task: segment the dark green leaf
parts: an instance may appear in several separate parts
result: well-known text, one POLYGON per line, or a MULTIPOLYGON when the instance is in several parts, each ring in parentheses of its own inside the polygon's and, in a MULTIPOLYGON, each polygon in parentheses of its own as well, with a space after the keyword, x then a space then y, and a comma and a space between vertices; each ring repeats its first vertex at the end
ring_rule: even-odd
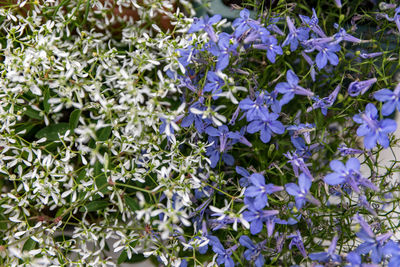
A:
POLYGON ((98 200, 100 201, 93 201, 88 203, 84 206, 79 209, 80 212, 83 212, 87 210, 88 212, 100 210, 105 209, 109 204, 109 202, 102 200, 98 200))
POLYGON ((48 88, 45 88, 44 91, 44 97, 43 104, 44 110, 47 114, 49 112, 50 108, 50 103, 49 105, 48 101, 50 97, 50 93, 48 88))
POLYGON ((111 126, 107 126, 109 127, 105 127, 99 130, 97 135, 98 141, 106 141, 110 135, 112 130, 111 126))
POLYGON ((59 140, 58 134, 62 135, 65 134, 66 131, 69 130, 69 124, 67 123, 60 123, 56 124, 53 124, 46 127, 38 131, 35 136, 38 139, 45 137, 47 138, 47 141, 52 141, 59 140))
POLYGON ((94 166, 95 182, 97 187, 100 188, 100 192, 105 193, 108 191, 107 186, 104 185, 107 184, 107 179, 103 171, 102 170, 102 164, 98 161, 97 160, 94 166))
POLYGON ((42 120, 43 119, 42 116, 41 116, 39 111, 35 110, 32 108, 28 106, 24 114, 31 118, 39 120, 42 120))
POLYGON ((125 196, 124 198, 126 203, 128 206, 132 211, 136 211, 136 210, 140 209, 140 207, 138 203, 132 198, 128 196, 125 196))
POLYGON ((77 127, 79 122, 79 118, 81 114, 81 110, 77 109, 73 111, 72 111, 70 115, 69 122, 69 127, 72 132, 76 127, 77 127))
POLYGON ((32 239, 30 238, 24 243, 23 248, 22 250, 25 251, 29 251, 34 249, 37 243, 32 239))
POLYGON ((117 261, 118 266, 119 265, 123 263, 128 259, 126 251, 123 251, 120 255, 117 261))

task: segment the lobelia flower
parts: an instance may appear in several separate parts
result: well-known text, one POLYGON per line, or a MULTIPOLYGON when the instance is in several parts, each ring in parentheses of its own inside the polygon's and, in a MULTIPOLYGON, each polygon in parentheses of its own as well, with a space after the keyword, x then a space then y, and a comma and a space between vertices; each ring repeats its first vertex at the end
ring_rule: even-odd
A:
POLYGON ((345 156, 350 155, 360 154, 364 153, 364 151, 359 149, 349 148, 344 144, 342 144, 338 147, 338 151, 339 151, 341 156, 345 156))
POLYGON ((373 216, 377 216, 377 214, 373 208, 372 208, 365 195, 359 195, 359 206, 361 206, 368 210, 368 212, 370 212, 373 216))
POLYGON ((390 255, 391 257, 388 264, 388 267, 395 267, 400 266, 400 247, 398 243, 391 240, 389 240, 386 244, 383 249, 383 253, 385 256, 389 256, 390 255))
POLYGON ((178 51, 180 55, 180 56, 178 59, 179 63, 183 65, 182 66, 186 67, 188 65, 192 62, 192 59, 199 51, 191 45, 190 44, 187 48, 183 49, 179 49, 175 50, 178 51))
POLYGON ((336 7, 341 8, 342 8, 342 5, 341 0, 334 0, 336 7))
MULTIPOLYGON (((333 43, 337 44, 343 41, 345 41, 355 43, 360 43, 363 41, 347 33, 345 29, 344 28, 340 28, 338 32, 333 36, 335 40, 335 42, 333 43)), ((334 26, 337 30, 339 27, 339 25, 335 23, 334 26)))
POLYGON ((235 39, 232 38, 232 36, 224 32, 220 34, 219 33, 219 37, 218 46, 211 46, 213 47, 209 50, 213 55, 218 57, 216 67, 216 71, 220 71, 224 69, 229 65, 229 60, 231 52, 232 53, 236 53, 236 50, 238 46, 238 44, 235 39))
POLYGON ((283 105, 287 104, 293 98, 295 94, 307 96, 313 96, 314 94, 313 92, 298 85, 299 81, 299 79, 295 73, 291 70, 287 70, 286 76, 287 82, 281 82, 276 85, 275 90, 280 93, 284 95, 280 101, 280 104, 283 105))
POLYGON ((357 136, 364 136, 364 145, 367 149, 371 149, 375 147, 377 142, 385 148, 389 147, 389 141, 388 134, 392 133, 396 131, 397 125, 395 121, 390 119, 384 119, 380 121, 377 120, 378 114, 376 107, 370 102, 366 107, 364 112, 354 116, 353 119, 356 123, 362 124, 357 130, 357 136))
POLYGON ((214 100, 218 98, 219 97, 214 95, 221 93, 222 91, 221 87, 225 84, 224 80, 219 77, 216 72, 210 71, 207 74, 207 82, 204 87, 203 90, 203 92, 211 92, 214 100))
POLYGON ((315 82, 316 78, 316 72, 314 66, 314 62, 303 50, 301 53, 302 56, 310 66, 310 75, 312 79, 313 82, 315 82))
POLYGON ((204 110, 206 109, 203 105, 204 98, 200 98, 199 101, 194 102, 190 107, 189 110, 189 114, 185 117, 182 119, 181 126, 187 128, 185 127, 189 127, 194 123, 196 129, 200 134, 204 132, 206 124, 210 124, 212 122, 206 118, 203 122, 202 115, 192 113, 190 108, 194 108, 198 110, 204 110))
POLYGON ((271 63, 275 63, 276 59, 276 55, 281 55, 283 54, 283 50, 282 49, 278 44, 278 42, 276 38, 272 36, 268 36, 268 38, 266 38, 265 42, 261 44, 254 44, 253 47, 254 48, 256 49, 267 50, 267 57, 271 63))
POLYGON ((249 122, 263 118, 264 114, 268 113, 268 109, 264 103, 265 98, 264 97, 264 92, 260 92, 262 93, 259 93, 254 101, 247 97, 239 102, 239 107, 240 109, 245 111, 246 116, 246 120, 249 122))
POLYGON ((238 245, 235 245, 230 248, 226 249, 225 250, 223 246, 220 242, 215 244, 214 245, 212 248, 215 253, 218 254, 217 261, 218 265, 225 264, 225 267, 233 267, 236 265, 235 264, 231 256, 233 252, 233 251, 237 249, 238 245))
POLYGON ((278 23, 281 18, 278 16, 276 17, 272 17, 269 19, 267 25, 268 23, 267 29, 276 33, 282 36, 286 35, 285 34, 276 24, 278 23))
POLYGON ((393 22, 393 21, 395 22, 399 32, 400 32, 400 7, 398 7, 395 9, 395 13, 393 17, 391 18, 386 14, 384 14, 384 17, 389 21, 393 22))
POLYGON ((359 94, 363 95, 366 91, 372 87, 372 86, 377 80, 378 79, 374 78, 372 79, 371 79, 363 81, 355 81, 351 83, 350 84, 348 90, 349 95, 353 97, 358 96, 359 94))
POLYGON ((227 165, 232 166, 234 162, 234 159, 232 155, 225 153, 227 151, 231 149, 233 144, 239 142, 250 147, 253 145, 243 136, 244 130, 240 133, 236 131, 234 132, 229 131, 228 126, 222 125, 216 129, 212 126, 208 126, 205 131, 209 136, 209 142, 215 142, 212 146, 208 147, 206 154, 210 157, 211 165, 214 169, 220 158, 222 152, 222 159, 227 165))
POLYGON ((299 186, 294 183, 290 183, 286 184, 286 190, 288 194, 294 196, 295 198, 296 204, 296 208, 299 210, 304 206, 306 201, 307 201, 314 204, 319 205, 319 201, 310 195, 309 192, 310 189, 312 184, 311 178, 306 175, 303 173, 299 176, 298 180, 299 186))
POLYGON ((363 255, 371 253, 371 259, 373 263, 377 264, 381 263, 382 258, 384 255, 383 250, 385 241, 391 237, 393 233, 386 233, 378 236, 374 234, 370 226, 364 221, 360 215, 354 215, 354 219, 360 224, 361 228, 360 230, 356 235, 365 242, 360 244, 355 251, 357 254, 361 254, 363 255))
POLYGON ((325 33, 323 31, 318 24, 318 19, 314 7, 312 10, 313 14, 311 18, 307 16, 301 15, 299 15, 299 16, 303 23, 309 27, 310 29, 316 33, 321 37, 325 38, 327 37, 325 33))
POLYGON ((239 180, 239 184, 243 187, 248 187, 250 185, 250 181, 249 180, 250 174, 245 168, 238 166, 235 167, 236 172, 242 176, 243 177, 239 180))
POLYGON ((215 43, 219 40, 218 39, 215 33, 212 25, 220 21, 222 17, 220 16, 222 15, 214 15, 214 16, 210 18, 206 15, 206 16, 199 19, 200 18, 194 18, 193 24, 192 25, 188 31, 188 33, 192 33, 197 32, 203 30, 207 33, 211 40, 215 43))
POLYGON ((240 244, 248 249, 244 252, 244 256, 246 260, 250 261, 254 261, 254 265, 257 267, 261 267, 264 266, 265 261, 264 257, 261 253, 265 248, 265 246, 266 240, 262 241, 256 245, 253 242, 248 236, 244 235, 242 235, 239 239, 240 244))
POLYGON ((261 210, 268 205, 268 195, 278 191, 282 191, 284 188, 280 186, 276 186, 272 184, 265 184, 265 180, 264 176, 258 173, 253 173, 249 178, 250 183, 251 181, 251 186, 247 187, 244 193, 245 197, 245 204, 249 203, 253 207, 257 210, 261 210))
POLYGON ((335 236, 332 241, 330 246, 329 247, 327 252, 310 253, 309 256, 310 259, 313 260, 321 262, 328 262, 330 261, 334 262, 339 263, 341 262, 341 258, 340 255, 334 253, 336 248, 338 237, 339 236, 335 236))
POLYGON ((289 159, 288 162, 291 163, 294 172, 296 177, 300 176, 299 175, 299 170, 300 170, 306 174, 307 176, 312 178, 313 181, 313 179, 311 173, 306 164, 304 161, 304 159, 298 155, 297 154, 296 152, 288 152, 283 154, 285 157, 289 159))
POLYGON ((306 41, 309 37, 309 29, 304 27, 298 28, 297 30, 292 21, 287 15, 286 19, 288 28, 289 28, 289 33, 287 37, 283 43, 282 42, 282 47, 286 46, 286 45, 290 44, 290 49, 292 52, 296 50, 298 46, 299 42, 306 41))
POLYGON ((299 230, 297 230, 295 234, 290 234, 292 235, 287 236, 287 238, 291 238, 292 239, 290 243, 289 244, 289 249, 292 249, 292 246, 296 246, 299 250, 305 259, 307 257, 307 253, 304 247, 304 246, 301 235, 299 230))
POLYGON ((250 18, 250 11, 246 9, 243 9, 240 13, 240 18, 236 18, 233 22, 232 25, 235 29, 235 30, 234 34, 236 38, 238 38, 244 34, 245 32, 251 28, 256 28, 259 26, 259 22, 255 20, 250 18))
POLYGON ((339 64, 339 59, 337 55, 334 53, 340 51, 341 47, 339 45, 335 44, 320 44, 315 47, 319 52, 317 55, 315 60, 318 68, 322 69, 327 65, 328 61, 329 61, 331 65, 335 66, 339 64))
MULTIPOLYGON (((263 223, 271 220, 274 221, 275 217, 275 215, 279 214, 279 210, 261 210, 255 209, 253 205, 250 204, 248 208, 249 210, 243 212, 243 218, 250 223, 250 231, 253 235, 257 234, 261 232, 263 227, 263 223)), ((268 236, 271 236, 273 232, 275 223, 274 222, 272 223, 267 223, 267 230, 268 236)))
POLYGON ((261 119, 258 119, 251 122, 247 127, 247 132, 249 133, 253 133, 260 132, 260 138, 263 143, 267 143, 271 140, 272 134, 273 133, 279 134, 283 134, 285 130, 285 128, 281 122, 277 120, 279 116, 278 114, 272 113, 263 113, 261 119))
POLYGON ((383 52, 375 52, 373 53, 360 53, 360 55, 359 56, 364 59, 368 59, 376 57, 383 55, 383 52))
POLYGON ((396 86, 394 91, 392 91, 388 89, 382 89, 374 93, 374 98, 379 101, 384 103, 381 109, 382 115, 387 116, 392 114, 397 107, 398 112, 399 110, 400 112, 400 100, 399 102, 400 94, 400 83, 396 86))
POLYGON ((324 98, 320 99, 316 96, 313 98, 314 102, 312 106, 308 108, 307 107, 307 112, 309 112, 315 109, 319 108, 321 109, 321 113, 325 116, 327 115, 327 109, 332 106, 336 99, 341 87, 340 83, 329 96, 324 98))
POLYGON ((263 43, 267 42, 268 38, 270 38, 270 33, 267 29, 263 27, 258 25, 254 25, 254 26, 250 28, 247 32, 248 32, 247 36, 243 39, 244 44, 249 44, 258 40, 261 40, 261 43, 263 43))
POLYGON ((345 165, 339 160, 332 160, 330 163, 330 168, 335 172, 329 174, 325 176, 324 180, 326 184, 332 185, 336 185, 344 183, 347 183, 355 192, 360 193, 359 185, 361 185, 369 188, 373 190, 378 190, 378 188, 371 182, 367 179, 362 177, 360 173, 360 161, 356 158, 350 158, 345 165))

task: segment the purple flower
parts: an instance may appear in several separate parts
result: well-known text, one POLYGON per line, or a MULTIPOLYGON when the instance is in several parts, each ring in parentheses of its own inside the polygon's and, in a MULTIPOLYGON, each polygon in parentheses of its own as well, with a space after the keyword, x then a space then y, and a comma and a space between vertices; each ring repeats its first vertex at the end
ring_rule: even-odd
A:
POLYGON ((312 96, 315 94, 314 93, 298 85, 299 81, 299 79, 295 73, 291 70, 287 70, 286 76, 287 82, 281 82, 276 85, 275 90, 280 93, 285 95, 281 98, 280 104, 282 105, 286 104, 293 98, 295 94, 308 96, 312 96))
POLYGON ((180 56, 178 60, 179 62, 180 63, 185 67, 191 63, 192 59, 199 51, 192 46, 191 45, 184 49, 177 49, 178 53, 179 51, 180 56))
POLYGON ((389 240, 386 244, 383 250, 384 255, 388 256, 389 254, 391 257, 389 261, 388 266, 389 267, 395 267, 400 266, 400 247, 398 243, 391 240, 389 240))
POLYGON ((219 40, 218 39, 216 35, 212 26, 214 24, 220 21, 222 17, 220 16, 222 15, 215 15, 209 19, 208 15, 203 18, 194 18, 193 24, 192 25, 188 31, 188 33, 198 32, 199 31, 204 30, 209 36, 211 40, 215 43, 219 40))
POLYGON ((377 214, 373 208, 372 208, 365 195, 359 195, 359 206, 361 206, 368 210, 368 212, 370 212, 373 216, 377 216, 377 214))
MULTIPOLYGON (((224 80, 219 77, 215 72, 211 71, 210 70, 207 74, 207 82, 204 87, 203 90, 205 92, 212 92, 212 95, 214 95, 218 94, 222 92, 221 87, 225 84, 224 80)), ((219 97, 215 96, 212 98, 215 99, 219 97)))
POLYGON ((334 253, 335 251, 338 238, 339 237, 335 236, 332 241, 331 244, 328 249, 328 252, 322 252, 314 253, 310 253, 309 256, 311 260, 315 260, 321 262, 329 262, 331 259, 333 263, 334 262, 338 263, 341 262, 341 258, 340 255, 334 253))
POLYGON ((322 45, 317 45, 316 48, 319 52, 317 55, 315 60, 318 68, 322 69, 327 65, 328 61, 334 66, 338 65, 339 61, 339 60, 338 56, 334 53, 340 51, 340 46, 336 44, 320 44, 322 45))
POLYGON ((237 245, 227 249, 226 250, 217 238, 218 242, 215 241, 212 248, 214 252, 214 253, 218 254, 217 261, 218 264, 220 265, 225 264, 225 267, 234 267, 235 265, 233 260, 231 256, 234 250, 236 250, 237 246, 237 245))
POLYGON ((291 195, 295 197, 296 204, 296 208, 299 210, 303 207, 306 201, 316 204, 319 204, 319 201, 312 197, 309 193, 312 184, 311 179, 311 178, 306 175, 303 173, 299 176, 298 180, 299 186, 294 183, 290 183, 286 184, 286 191, 287 191, 289 195, 291 195))
POLYGON ((299 156, 298 156, 296 152, 288 152, 285 154, 283 154, 285 157, 289 159, 288 162, 291 163, 294 172, 296 177, 300 176, 299 175, 299 170, 300 170, 306 174, 307 176, 312 178, 311 172, 310 171, 305 163, 303 158, 299 156))
POLYGON ((368 59, 373 58, 379 56, 380 56, 384 53, 382 52, 375 52, 373 53, 360 53, 360 55, 359 56, 364 59, 368 59))
POLYGON ((360 161, 356 158, 351 158, 346 162, 345 166, 341 161, 337 160, 332 160, 330 163, 330 167, 334 172, 329 174, 325 176, 324 180, 326 184, 332 185, 336 185, 344 183, 347 183, 352 189, 358 193, 360 193, 360 190, 358 186, 362 185, 363 186, 368 187, 374 190, 379 189, 367 179, 362 177, 360 173, 360 161))
MULTIPOLYGON (((363 42, 359 39, 347 33, 345 29, 344 28, 340 28, 338 33, 334 35, 335 41, 334 43, 337 44, 343 41, 345 41, 355 43, 359 43, 363 42)), ((335 28, 338 28, 338 26, 336 23, 335 28)))
POLYGON ((399 110, 400 112, 400 100, 399 102, 400 94, 400 82, 396 87, 394 91, 392 91, 388 89, 382 89, 374 93, 374 98, 379 101, 381 102, 385 102, 381 109, 382 115, 387 116, 392 114, 397 107, 398 112, 399 110))
POLYGON ((230 144, 228 139, 233 139, 240 138, 237 133, 230 132, 227 126, 223 125, 215 129, 214 127, 210 126, 205 129, 205 131, 209 136, 209 141, 215 143, 207 149, 206 155, 210 157, 209 158, 211 162, 210 167, 215 168, 220 158, 222 152, 222 158, 225 163, 231 167, 234 163, 234 159, 232 155, 225 153, 227 151, 231 148, 231 144, 230 144))
POLYGON ((242 176, 242 177, 239 181, 239 182, 242 187, 246 187, 250 185, 250 180, 249 182, 250 174, 245 168, 238 166, 235 167, 236 172, 242 176))
POLYGON ((338 8, 342 8, 342 5, 341 0, 334 0, 336 5, 338 8))
POLYGON ((251 181, 251 186, 247 187, 244 194, 245 196, 245 200, 252 200, 248 202, 250 202, 252 207, 257 210, 262 210, 267 204, 268 206, 268 195, 273 193, 279 191, 283 190, 283 187, 279 186, 276 186, 270 183, 271 184, 265 184, 265 180, 264 176, 258 173, 253 173, 249 178, 250 183, 251 181))
POLYGON ((255 120, 250 123, 247 127, 247 132, 252 133, 259 132, 260 130, 260 138, 262 142, 267 143, 269 142, 272 136, 272 133, 280 134, 284 134, 285 128, 281 122, 277 120, 279 116, 278 114, 272 113, 264 113, 262 119, 255 120))
POLYGON ((307 257, 307 253, 304 247, 304 246, 301 235, 299 231, 298 229, 296 232, 296 234, 292 234, 287 237, 292 239, 289 245, 289 249, 292 249, 292 246, 296 246, 299 250, 305 259, 307 257))
POLYGON ((250 18, 250 11, 246 9, 243 9, 240 13, 240 18, 236 18, 232 24, 232 25, 235 29, 235 30, 234 34, 236 38, 238 38, 246 32, 251 27, 256 28, 259 26, 259 22, 254 20, 250 18))
POLYGON ((290 44, 290 49, 292 52, 296 50, 298 46, 299 42, 306 41, 309 37, 309 29, 304 27, 296 29, 291 19, 287 15, 286 19, 289 30, 289 35, 288 33, 286 40, 282 43, 282 47, 286 46, 286 45, 290 44))
POLYGON ((344 144, 342 144, 338 147, 338 151, 339 151, 341 156, 345 156, 350 155, 360 154, 364 153, 364 151, 359 149, 349 148, 344 144))
POLYGON ((395 13, 393 17, 391 18, 386 14, 384 14, 384 17, 389 21, 393 22, 393 21, 395 22, 399 32, 400 32, 400 7, 398 7, 395 9, 395 13))
POLYGON ((327 36, 319 26, 318 23, 318 19, 314 7, 312 10, 313 14, 311 18, 307 16, 301 15, 299 15, 300 18, 305 25, 307 25, 307 26, 321 37, 326 38, 327 36))
POLYGON ((217 71, 225 69, 228 66, 229 62, 229 58, 231 53, 236 53, 236 50, 238 46, 238 44, 235 39, 232 39, 232 36, 228 34, 223 32, 219 36, 218 46, 213 46, 210 50, 210 51, 213 55, 219 57, 217 58, 216 71, 217 71), (231 44, 231 41, 233 41, 233 44, 231 44))
POLYGON ((327 109, 332 106, 336 99, 341 87, 340 83, 331 94, 327 97, 320 99, 317 96, 313 98, 314 102, 312 106, 307 109, 307 112, 309 112, 315 109, 320 108, 323 115, 326 116, 327 114, 327 109))
POLYGON ((358 96, 359 94, 363 95, 367 90, 371 88, 371 86, 378 80, 375 78, 364 81, 355 81, 351 83, 350 84, 348 90, 349 95, 353 97, 358 96))
POLYGON ((258 120, 264 117, 265 116, 263 115, 268 113, 268 109, 264 103, 264 94, 262 91, 257 97, 255 101, 251 100, 250 98, 246 98, 240 101, 239 104, 239 108, 242 110, 246 111, 246 118, 248 122, 250 122, 254 120, 258 120))
POLYGON ((249 206, 247 211, 243 212, 243 217, 246 221, 250 222, 250 230, 251 234, 255 235, 262 231, 263 225, 264 222, 271 221, 272 219, 272 224, 267 223, 268 235, 269 236, 271 236, 273 232, 275 223, 274 224, 275 215, 279 214, 279 210, 262 210, 254 209, 253 206, 249 206))
POLYGON ((283 53, 282 48, 279 46, 276 38, 272 36, 269 36, 263 44, 256 44, 252 46, 257 49, 267 50, 267 57, 271 63, 275 63, 276 59, 276 55, 282 55, 283 53))
POLYGON ((198 114, 195 114, 191 112, 191 108, 194 108, 198 110, 202 110, 202 111, 206 109, 207 108, 203 106, 202 100, 199 100, 192 104, 189 109, 189 114, 185 117, 182 119, 181 126, 184 127, 189 127, 194 123, 196 129, 200 134, 204 132, 205 128, 205 123, 203 122, 202 115, 198 114))
POLYGON ((387 239, 391 237, 392 233, 386 233, 378 236, 374 234, 371 228, 368 223, 364 221, 360 215, 355 215, 354 219, 359 223, 361 227, 360 231, 356 235, 365 242, 360 244, 355 251, 356 253, 364 255, 371 252, 371 256, 372 262, 377 264, 381 262, 383 256, 383 252, 384 244, 387 239))
POLYGON ((395 121, 390 119, 384 119, 380 121, 377 120, 378 116, 377 109, 372 103, 368 103, 366 107, 365 112, 354 116, 353 119, 356 123, 362 124, 357 130, 357 136, 364 136, 364 145, 367 149, 371 149, 375 147, 377 142, 383 146, 381 147, 387 148, 389 145, 389 141, 388 134, 396 131, 397 125, 395 121))
POLYGON ((265 248, 265 246, 266 240, 262 241, 256 245, 255 245, 249 237, 245 235, 242 235, 239 239, 240 244, 248 249, 244 252, 244 256, 246 260, 250 261, 254 261, 254 265, 257 267, 261 267, 264 266, 265 261, 264 257, 261 253, 265 248))

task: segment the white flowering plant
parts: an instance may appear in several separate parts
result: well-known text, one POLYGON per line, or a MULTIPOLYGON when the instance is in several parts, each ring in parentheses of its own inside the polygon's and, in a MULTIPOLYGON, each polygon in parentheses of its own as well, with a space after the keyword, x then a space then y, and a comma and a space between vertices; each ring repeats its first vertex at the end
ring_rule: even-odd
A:
POLYGON ((248 266, 357 266, 400 265, 400 252, 397 215, 399 211, 396 123, 392 114, 400 108, 400 82, 395 74, 399 70, 398 45, 400 26, 400 8, 394 3, 369 4, 361 0, 351 2, 331 1, 246 1, 242 1, 240 16, 231 22, 218 15, 193 18, 194 11, 189 1, 135 0, 69 0, 37 1, 16 0, 3 3, 0 9, 1 54, 0 107, 0 266, 113 266, 126 262, 137 262, 147 258, 164 266, 248 266), (356 30, 359 26, 378 31, 380 37, 356 30), (394 158, 384 164, 381 159, 385 152, 394 158), (254 19, 245 7, 251 7, 260 16, 254 19))

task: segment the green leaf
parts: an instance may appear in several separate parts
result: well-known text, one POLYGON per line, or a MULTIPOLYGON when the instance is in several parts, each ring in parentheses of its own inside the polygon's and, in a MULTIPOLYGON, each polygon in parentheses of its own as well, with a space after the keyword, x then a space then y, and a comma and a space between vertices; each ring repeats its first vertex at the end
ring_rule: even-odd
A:
POLYGON ((94 166, 95 182, 97 187, 100 188, 100 192, 105 193, 108 191, 107 186, 103 186, 107 183, 107 179, 103 171, 102 170, 102 164, 98 161, 96 161, 94 166))
POLYGON ((111 126, 107 126, 109 127, 105 127, 99 130, 97 134, 97 139, 98 137, 97 141, 106 141, 110 135, 112 130, 111 126))
POLYGON ((39 120, 42 120, 43 119, 42 116, 41 116, 39 111, 35 110, 32 108, 28 106, 25 112, 23 113, 26 115, 31 118, 39 120))
POLYGON ((49 88, 45 88, 44 91, 44 97, 43 104, 44 110, 47 114, 50 110, 50 103, 49 105, 48 101, 50 97, 50 95, 49 88))
POLYGON ((105 209, 109 204, 109 202, 108 201, 100 200, 98 201, 96 201, 90 202, 84 206, 79 209, 80 212, 85 212, 87 210, 89 212, 105 209))
MULTIPOLYGON (((8 229, 6 221, 7 221, 7 219, 4 215, 0 214, 0 221, 3 221, 1 222, 0 223, 0 230, 6 230, 8 229)), ((4 212, 2 208, 0 211, 2 213, 4 212)))
POLYGON ((67 123, 60 123, 56 124, 53 124, 41 129, 41 130, 38 131, 35 136, 38 140, 39 139, 44 137, 47 138, 47 141, 52 141, 59 140, 58 134, 63 135, 65 134, 68 129, 69 131, 69 124, 67 123))
POLYGON ((117 261, 118 266, 119 265, 125 262, 128 258, 126 251, 124 250, 120 255, 117 261))
POLYGON ((30 238, 24 243, 23 248, 22 250, 25 251, 29 251, 34 249, 37 243, 32 239, 30 238))
POLYGON ((77 109, 73 111, 72 111, 70 115, 69 122, 69 127, 72 132, 76 127, 77 127, 79 122, 79 118, 81 114, 81 110, 77 109))
POLYGON ((140 209, 140 207, 138 203, 132 198, 128 196, 124 196, 125 201, 128 206, 132 211, 136 211, 136 210, 140 209))

